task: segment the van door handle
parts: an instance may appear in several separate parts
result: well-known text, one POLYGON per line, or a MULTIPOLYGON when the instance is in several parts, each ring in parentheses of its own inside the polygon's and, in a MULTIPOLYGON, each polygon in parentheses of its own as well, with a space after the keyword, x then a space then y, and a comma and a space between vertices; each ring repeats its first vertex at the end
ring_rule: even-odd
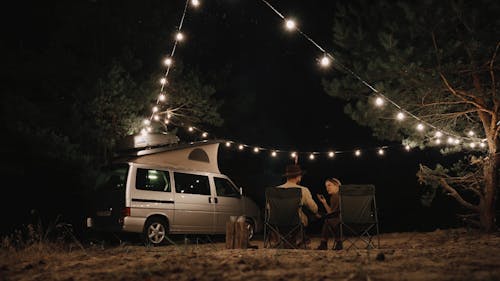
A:
POLYGON ((211 197, 208 197, 208 198, 209 203, 213 203, 211 201, 211 197))
POLYGON ((218 198, 216 197, 215 196, 214 201, 217 205, 218 201, 218 198))

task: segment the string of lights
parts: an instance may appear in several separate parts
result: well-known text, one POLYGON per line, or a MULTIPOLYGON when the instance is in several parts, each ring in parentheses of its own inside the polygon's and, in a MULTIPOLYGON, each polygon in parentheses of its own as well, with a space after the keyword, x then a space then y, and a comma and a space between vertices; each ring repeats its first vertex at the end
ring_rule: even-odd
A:
MULTIPOLYGON (((392 148, 401 147, 400 145, 396 146, 390 146, 386 145, 382 146, 367 148, 357 148, 350 150, 330 150, 308 151, 304 151, 280 149, 258 145, 252 145, 232 140, 218 140, 227 149, 235 149, 238 151, 250 151, 256 154, 263 153, 267 153, 272 157, 278 157, 283 155, 287 155, 293 159, 297 159, 301 156, 305 156, 310 160, 314 160, 319 157, 325 156, 329 159, 334 159, 336 155, 343 154, 351 154, 357 157, 361 157, 364 151, 375 151, 378 156, 384 156, 387 150, 392 148)), ((172 121, 171 124, 177 127, 186 129, 190 133, 199 133, 202 139, 208 139, 208 132, 193 126, 184 126, 184 124, 178 124, 172 121)), ((412 149, 407 145, 402 147, 409 152, 412 149)))
MULTIPOLYGON (((141 133, 146 133, 151 132, 152 128, 150 126, 152 120, 156 121, 160 121, 160 103, 167 101, 167 96, 165 92, 165 87, 169 84, 168 80, 168 76, 173 65, 174 61, 174 57, 177 46, 180 42, 184 41, 185 37, 182 31, 183 24, 188 10, 189 4, 196 9, 201 4, 199 0, 186 0, 181 18, 174 37, 174 43, 170 55, 165 58, 163 62, 166 67, 166 70, 163 76, 160 80, 160 92, 156 100, 156 104, 152 108, 152 112, 149 119, 145 119, 143 123, 146 127, 141 130, 141 133)), ((169 122, 169 120, 173 114, 171 109, 165 112, 166 118, 164 121, 167 125, 169 122)))
MULTIPOLYGON (((301 30, 293 19, 288 19, 266 0, 261 0, 264 4, 285 21, 285 28, 290 31, 296 31, 322 52, 323 56, 318 60, 321 67, 329 67, 334 63, 342 69, 354 77, 371 90, 375 94, 374 104, 378 107, 383 106, 386 102, 399 109, 395 116, 396 120, 401 121, 405 120, 408 116, 418 121, 416 130, 423 132, 428 127, 434 129, 435 133, 433 137, 429 138, 428 142, 432 141, 437 145, 445 144, 452 145, 458 145, 464 140, 472 140, 469 144, 471 149, 484 148, 486 147, 484 140, 476 137, 474 132, 470 131, 467 137, 461 137, 456 133, 446 131, 426 121, 407 110, 382 93, 356 73, 335 59, 333 55, 328 52, 309 36, 301 30), (441 140, 444 137, 448 137, 446 141, 441 140)), ((146 134, 152 131, 151 124, 153 120, 159 122, 165 126, 170 125, 177 127, 184 128, 191 133, 199 133, 202 139, 206 139, 210 136, 208 132, 199 128, 176 123, 173 119, 179 117, 176 113, 176 109, 170 108, 164 111, 160 111, 161 104, 166 101, 165 87, 168 85, 168 75, 173 64, 173 60, 178 43, 185 39, 182 30, 183 25, 189 5, 197 9, 201 4, 199 0, 187 0, 185 4, 182 16, 178 27, 175 34, 175 38, 173 46, 169 56, 165 58, 164 63, 167 68, 165 73, 160 82, 161 85, 160 92, 155 104, 152 108, 152 112, 150 118, 143 120, 146 127, 141 130, 141 134, 146 134)), ((258 145, 249 145, 244 143, 231 140, 225 140, 224 145, 228 148, 235 146, 239 151, 251 149, 255 153, 268 152, 273 157, 283 154, 288 154, 292 158, 297 159, 299 155, 307 155, 308 159, 312 160, 321 155, 325 155, 329 158, 334 158, 335 155, 340 154, 352 153, 355 157, 360 157, 363 151, 371 150, 376 151, 379 156, 385 155, 385 151, 392 146, 379 146, 375 148, 363 149, 358 148, 350 150, 346 150, 310 151, 306 152, 286 150, 274 148, 270 148, 258 145)), ((410 151, 411 148, 408 144, 403 146, 406 151, 410 151)))
POLYGON ((396 120, 401 121, 405 120, 407 116, 417 120, 416 130, 423 132, 428 127, 435 131, 435 142, 440 143, 442 137, 448 137, 447 142, 451 144, 460 144, 462 139, 471 141, 470 145, 473 147, 477 144, 481 145, 485 140, 478 137, 476 135, 473 131, 469 131, 466 136, 460 136, 459 134, 445 130, 419 117, 401 106, 393 100, 377 89, 349 68, 334 58, 334 56, 299 28, 295 20, 290 18, 286 18, 285 16, 266 0, 261 0, 263 3, 284 21, 285 27, 288 31, 296 31, 323 53, 322 57, 318 59, 320 66, 326 68, 331 66, 335 61, 335 64, 358 80, 372 91, 375 96, 374 102, 375 106, 379 107, 383 106, 386 102, 392 105, 398 109, 395 115, 396 120))
MULTIPOLYGON (((386 155, 389 150, 396 150, 403 149, 408 152, 412 150, 411 146, 407 144, 405 145, 386 145, 366 148, 360 148, 362 147, 346 150, 339 150, 335 149, 311 151, 302 151, 286 149, 279 149, 275 147, 271 147, 259 145, 252 145, 233 140, 225 139, 227 140, 219 140, 226 149, 235 149, 240 152, 245 151, 250 151, 255 154, 268 153, 271 157, 275 158, 286 155, 293 159, 298 160, 299 156, 303 156, 309 160, 315 160, 320 157, 324 157, 330 159, 335 159, 337 155, 343 154, 344 155, 352 155, 357 158, 359 158, 367 152, 375 152, 377 156, 382 157, 386 155)), ((208 139, 208 132, 194 126, 187 126, 173 122, 170 123, 179 128, 185 128, 187 132, 194 134, 197 133, 201 139, 208 139)), ((479 145, 469 147, 475 149, 485 148, 486 144, 482 141, 479 145)), ((448 142, 449 145, 455 145, 455 143, 448 142)))

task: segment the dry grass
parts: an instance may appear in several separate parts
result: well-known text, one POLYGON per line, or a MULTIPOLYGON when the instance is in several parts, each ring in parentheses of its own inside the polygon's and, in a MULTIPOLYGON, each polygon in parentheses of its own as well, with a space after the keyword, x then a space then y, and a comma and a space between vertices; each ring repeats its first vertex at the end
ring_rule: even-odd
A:
MULTIPOLYGON (((209 280, 459 280, 500 280, 500 236, 496 234, 482 234, 461 229, 441 230, 428 233, 394 233, 381 235, 381 248, 369 251, 365 250, 333 251, 263 249, 261 240, 252 242, 260 249, 236 250, 226 250, 223 243, 183 244, 160 247, 147 247, 123 244, 112 246, 90 245, 82 249, 73 242, 59 243, 41 241, 16 247, 4 239, 0 255, 0 280, 174 280, 178 281, 209 280)), ((316 247, 320 241, 314 237, 311 247, 316 247)))

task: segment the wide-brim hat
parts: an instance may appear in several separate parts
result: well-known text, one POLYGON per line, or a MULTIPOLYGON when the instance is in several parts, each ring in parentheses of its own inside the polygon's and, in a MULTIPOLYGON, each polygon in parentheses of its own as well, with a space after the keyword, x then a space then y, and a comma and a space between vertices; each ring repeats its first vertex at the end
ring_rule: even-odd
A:
POLYGON ((296 176, 303 175, 307 172, 303 170, 302 170, 300 166, 298 165, 287 165, 284 173, 283 176, 287 177, 291 177, 296 176))

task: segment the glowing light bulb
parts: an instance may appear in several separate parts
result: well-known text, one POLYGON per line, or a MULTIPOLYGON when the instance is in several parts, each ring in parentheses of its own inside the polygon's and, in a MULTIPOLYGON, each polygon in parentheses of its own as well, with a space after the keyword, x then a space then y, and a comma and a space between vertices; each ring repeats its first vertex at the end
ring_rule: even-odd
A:
POLYGON ((441 144, 442 140, 441 142, 441 138, 440 140, 439 138, 435 140, 435 142, 437 145, 441 144))
POLYGON ((207 138, 208 134, 207 132, 204 132, 202 135, 203 138, 207 138))
POLYGON ((167 112, 167 119, 171 119, 172 115, 170 112, 167 112))
POLYGON ((411 150, 411 147, 408 145, 406 145, 405 148, 408 152, 409 151, 411 150))
POLYGON ((460 139, 455 139, 454 142, 455 145, 457 145, 461 143, 460 139))
POLYGON ((296 158, 297 157, 297 153, 295 152, 293 152, 290 154, 291 158, 296 158))
POLYGON ((179 32, 178 32, 175 37, 177 41, 182 41, 184 40, 184 36, 183 33, 179 32))
POLYGON ((330 66, 331 64, 331 59, 325 54, 320 60, 320 65, 325 68, 330 66))
POLYGON ((296 28, 296 24, 294 20, 289 19, 288 18, 285 22, 286 29, 290 30, 290 31, 295 29, 296 28))
POLYGON ((441 138, 443 135, 441 131, 437 131, 435 134, 436 139, 437 138, 441 138))
POLYGON ((277 156, 277 152, 276 151, 272 151, 271 154, 272 157, 276 157, 277 156))
POLYGON ((240 144, 238 147, 239 150, 243 150, 244 149, 244 145, 240 144))
POLYGON ((167 119, 166 120, 165 118, 164 123, 168 125, 170 121, 167 119))
POLYGON ((194 130, 194 128, 190 126, 188 129, 189 132, 193 132, 194 130))
POLYGON ((476 143, 473 142, 468 145, 472 148, 475 148, 476 147, 476 143))
POLYGON ((381 147, 378 151, 379 156, 380 155, 384 155, 385 153, 385 152, 381 147))
POLYGON ((380 106, 384 105, 384 99, 380 98, 382 97, 377 97, 375 100, 375 105, 380 107, 380 106))
POLYGON ((329 153, 328 151, 328 157, 333 158, 335 156, 335 152, 334 151, 330 151, 329 153))
POLYGON ((357 149, 359 150, 356 150, 354 154, 355 154, 355 156, 359 157, 361 154, 361 150, 357 149))
POLYGON ((471 129, 468 133, 469 136, 474 136, 475 134, 471 129))
POLYGON ((161 78, 160 81, 161 84, 164 85, 167 83, 167 79, 165 78, 161 78))
POLYGON ((481 148, 485 148, 486 146, 487 145, 483 142, 482 142, 479 144, 481 148))
POLYGON ((143 136, 148 134, 147 130, 144 128, 141 130, 141 133, 143 136))
POLYGON ((148 127, 146 128, 148 133, 152 131, 152 128, 150 127, 148 127))
POLYGON ((455 139, 451 137, 448 137, 447 142, 449 144, 454 144, 455 143, 455 139))
POLYGON ((152 109, 153 112, 157 112, 159 110, 157 106, 154 106, 152 109))
POLYGON ((312 152, 309 156, 310 161, 311 160, 314 160, 315 158, 315 156, 312 152))
POLYGON ((158 115, 154 115, 154 117, 153 117, 155 121, 159 121, 160 117, 158 115))
POLYGON ((231 146, 231 142, 228 141, 225 143, 226 147, 230 147, 231 146))
POLYGON ((259 152, 259 148, 255 147, 253 150, 254 153, 258 153, 259 152))
POLYGON ((160 94, 158 99, 160 100, 158 101, 162 101, 162 102, 166 100, 166 98, 165 94, 160 94))
POLYGON ((151 124, 149 123, 151 123, 149 119, 145 119, 144 121, 143 119, 143 124, 147 126, 151 124))
POLYGON ((173 59, 169 57, 164 60, 164 64, 167 66, 171 66, 173 63, 173 59))
POLYGON ((425 127, 422 123, 419 123, 416 128, 417 128, 418 131, 422 131, 426 128, 425 127))
POLYGON ((402 112, 398 112, 396 116, 397 120, 401 121, 405 119, 405 114, 402 112))
POLYGON ((200 1, 198 0, 191 0, 191 2, 192 6, 197 7, 201 6, 200 5, 200 1))

